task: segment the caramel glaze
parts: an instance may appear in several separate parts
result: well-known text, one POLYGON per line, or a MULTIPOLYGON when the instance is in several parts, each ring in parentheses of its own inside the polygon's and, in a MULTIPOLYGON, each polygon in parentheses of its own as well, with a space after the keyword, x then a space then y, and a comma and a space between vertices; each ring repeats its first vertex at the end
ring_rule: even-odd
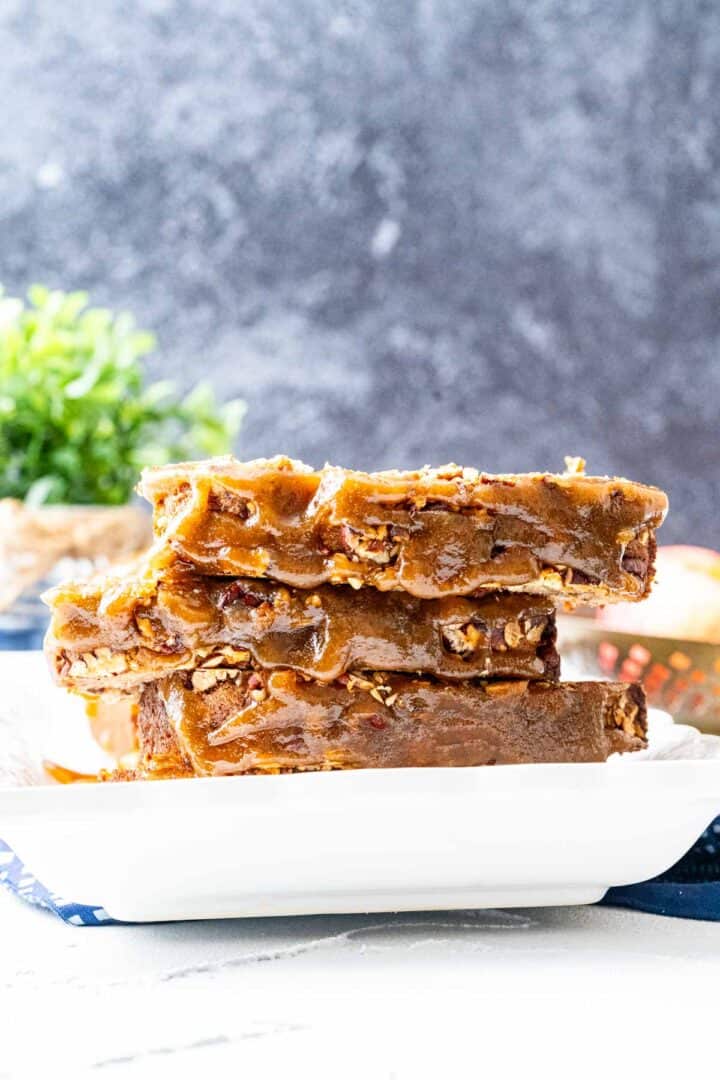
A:
POLYGON ((59 683, 79 690, 128 689, 180 669, 248 666, 289 667, 315 679, 329 681, 352 669, 422 672, 457 680, 476 676, 554 679, 559 675, 559 659, 555 647, 555 611, 551 600, 519 594, 493 594, 475 599, 452 597, 423 601, 405 593, 322 586, 313 591, 298 590, 255 579, 202 578, 195 574, 174 572, 155 580, 139 574, 116 579, 96 579, 89 583, 65 583, 47 595, 54 615, 46 645, 52 669, 59 683))
POLYGON ((44 770, 55 782, 60 784, 91 783, 99 782, 101 778, 102 774, 98 773, 94 774, 83 773, 47 759, 43 759, 42 765, 44 770))
POLYGON ((358 685, 307 681, 290 670, 263 675, 224 680, 203 693, 194 692, 189 674, 178 674, 144 688, 138 718, 142 765, 135 776, 156 777, 391 767, 456 766, 543 762, 604 762, 611 752, 636 750, 645 746, 646 712, 643 690, 637 685, 586 682, 555 684, 541 682, 445 683, 422 677, 366 673, 361 677, 375 692, 358 685))
POLYGON ((328 466, 318 472, 284 457, 242 464, 230 458, 146 470, 139 489, 153 504, 156 544, 153 557, 159 567, 179 558, 208 574, 264 576, 307 590, 325 582, 371 585, 381 590, 401 589, 425 599, 503 589, 562 595, 569 601, 592 603, 641 599, 650 590, 655 550, 654 531, 666 516, 667 498, 660 490, 623 480, 571 474, 528 474, 493 476, 454 466, 410 472, 361 473, 328 466))

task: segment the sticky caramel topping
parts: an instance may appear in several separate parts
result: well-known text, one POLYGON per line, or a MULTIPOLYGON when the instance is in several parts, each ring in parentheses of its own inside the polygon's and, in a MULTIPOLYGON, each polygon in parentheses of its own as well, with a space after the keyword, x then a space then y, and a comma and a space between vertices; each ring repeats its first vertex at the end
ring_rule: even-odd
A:
POLYGON ((229 458, 146 470, 139 489, 153 504, 157 541, 152 559, 157 567, 184 560, 209 575, 263 576, 308 590, 326 582, 404 591, 421 598, 474 594, 501 589, 555 595, 587 603, 642 598, 651 587, 655 547, 654 532, 666 515, 667 498, 660 490, 619 479, 588 477, 579 472, 493 476, 454 466, 410 472, 361 473, 328 466, 318 472, 284 457, 243 464, 229 458))

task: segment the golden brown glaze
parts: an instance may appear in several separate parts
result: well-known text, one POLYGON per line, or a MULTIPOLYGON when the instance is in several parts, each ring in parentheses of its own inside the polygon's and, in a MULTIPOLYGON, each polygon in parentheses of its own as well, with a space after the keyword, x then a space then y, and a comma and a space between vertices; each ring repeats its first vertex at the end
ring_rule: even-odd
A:
POLYGON ((652 580, 655 546, 654 532, 666 514, 667 498, 660 490, 619 479, 588 477, 577 473, 494 476, 455 466, 411 472, 360 473, 328 466, 318 472, 285 457, 244 463, 228 458, 146 470, 139 489, 153 504, 157 542, 152 556, 157 567, 180 559, 208 574, 266 577, 307 590, 326 582, 404 591, 425 599, 502 590, 561 595, 570 601, 592 603, 644 597, 652 580))
POLYGON ((45 648, 58 683, 88 693, 106 688, 127 689, 180 669, 228 667, 288 667, 325 682, 353 669, 424 672, 448 678, 489 677, 556 678, 560 664, 555 647, 555 610, 549 599, 515 594, 494 594, 475 599, 455 597, 423 601, 404 593, 325 586, 306 592, 255 579, 203 578, 191 573, 168 573, 159 579, 139 573, 117 578, 98 578, 88 582, 68 582, 47 594, 53 617, 45 648))
POLYGON ((645 746, 646 714, 644 694, 640 686, 608 683, 440 682, 425 678, 373 673, 335 685, 307 681, 292 671, 246 675, 236 673, 202 692, 193 690, 191 674, 179 674, 146 687, 141 698, 138 725, 142 756, 139 776, 205 776, 260 772, 431 766, 460 766, 544 762, 604 762, 611 752, 636 750, 645 746))

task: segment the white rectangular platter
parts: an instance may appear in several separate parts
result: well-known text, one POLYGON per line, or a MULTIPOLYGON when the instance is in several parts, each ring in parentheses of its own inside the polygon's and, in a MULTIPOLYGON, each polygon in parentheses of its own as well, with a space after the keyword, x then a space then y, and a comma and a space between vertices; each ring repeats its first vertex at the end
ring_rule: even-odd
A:
POLYGON ((38 657, 15 656, 14 666, 7 655, 0 660, 0 678, 17 689, 0 708, 0 759, 15 761, 15 772, 0 787, 0 835, 47 887, 71 901, 101 905, 115 919, 140 921, 252 916, 591 903, 600 899, 608 887, 643 880, 665 870, 685 852, 720 809, 720 741, 656 720, 649 752, 611 759, 607 764, 506 766, 493 768, 388 770, 68 786, 37 783, 40 773, 22 758, 39 752, 41 743, 71 746, 83 724, 82 710, 52 687, 38 657))

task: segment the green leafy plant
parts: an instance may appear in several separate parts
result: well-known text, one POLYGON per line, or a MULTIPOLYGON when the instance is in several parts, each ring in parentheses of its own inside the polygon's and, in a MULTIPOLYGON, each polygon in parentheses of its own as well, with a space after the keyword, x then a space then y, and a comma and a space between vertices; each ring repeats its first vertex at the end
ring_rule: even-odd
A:
POLYGON ((211 388, 203 382, 180 400, 171 381, 147 383, 141 359, 155 348, 154 335, 138 330, 131 316, 89 306, 86 293, 66 293, 36 286, 29 291, 29 304, 4 296, 0 288, 0 497, 12 496, 33 503, 122 504, 129 499, 142 466, 229 452, 245 409, 239 400, 218 407, 211 388))

